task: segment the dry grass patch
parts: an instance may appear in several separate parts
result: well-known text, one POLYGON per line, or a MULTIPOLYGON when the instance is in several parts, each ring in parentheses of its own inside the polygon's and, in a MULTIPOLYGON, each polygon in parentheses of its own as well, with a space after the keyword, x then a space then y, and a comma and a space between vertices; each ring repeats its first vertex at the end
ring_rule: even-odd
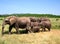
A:
POLYGON ((0 37, 2 41, 5 41, 2 43, 7 44, 60 44, 60 30, 52 30, 49 32, 50 31, 44 32, 33 33, 25 34, 12 34, 10 35, 6 34, 2 37, 0 37))

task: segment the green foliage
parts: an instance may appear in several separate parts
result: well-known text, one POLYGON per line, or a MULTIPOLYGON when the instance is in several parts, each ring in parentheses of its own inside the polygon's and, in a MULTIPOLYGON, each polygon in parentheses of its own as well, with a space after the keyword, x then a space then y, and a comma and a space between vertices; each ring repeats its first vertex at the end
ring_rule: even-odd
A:
POLYGON ((0 15, 0 17, 4 17, 11 16, 20 16, 18 17, 24 16, 28 17, 29 16, 40 17, 45 17, 56 18, 60 18, 60 15, 56 15, 48 14, 6 14, 4 15, 0 15))

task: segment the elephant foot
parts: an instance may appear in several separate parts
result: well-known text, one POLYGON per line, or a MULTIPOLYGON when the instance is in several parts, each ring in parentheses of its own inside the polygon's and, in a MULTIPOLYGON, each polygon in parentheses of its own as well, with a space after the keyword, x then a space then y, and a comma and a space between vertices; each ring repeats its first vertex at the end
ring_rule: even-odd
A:
POLYGON ((20 34, 20 32, 15 32, 18 34, 20 34))
POLYGON ((49 31, 50 31, 50 30, 49 29, 49 31))
POLYGON ((50 28, 47 30, 50 31, 50 28))
POLYGON ((9 32, 9 36, 11 33, 12 32, 9 32))
POLYGON ((46 31, 45 29, 44 32, 46 31))
POLYGON ((28 30, 28 35, 30 33, 28 30))
POLYGON ((47 30, 42 30, 42 32, 45 32, 47 30))
POLYGON ((32 32, 28 31, 27 34, 28 32, 28 34, 32 32))
POLYGON ((33 31, 28 31, 28 33, 33 33, 33 31))

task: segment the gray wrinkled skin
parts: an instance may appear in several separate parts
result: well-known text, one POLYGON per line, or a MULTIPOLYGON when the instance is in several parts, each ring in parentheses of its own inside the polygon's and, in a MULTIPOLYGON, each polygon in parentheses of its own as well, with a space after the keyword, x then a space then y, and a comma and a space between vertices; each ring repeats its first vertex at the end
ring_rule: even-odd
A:
POLYGON ((4 27, 7 23, 9 26, 9 34, 11 34, 11 31, 13 27, 15 28, 17 33, 19 33, 18 29, 20 28, 24 29, 22 28, 26 28, 26 30, 30 31, 29 27, 30 25, 30 19, 26 17, 20 17, 12 16, 8 16, 10 17, 6 17, 3 21, 2 26, 2 34, 5 34, 3 33, 4 31, 4 27))

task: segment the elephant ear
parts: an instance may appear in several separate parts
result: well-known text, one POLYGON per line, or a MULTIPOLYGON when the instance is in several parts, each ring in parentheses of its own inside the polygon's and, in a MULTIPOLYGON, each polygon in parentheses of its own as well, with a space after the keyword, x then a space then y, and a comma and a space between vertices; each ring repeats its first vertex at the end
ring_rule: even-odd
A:
POLYGON ((10 20, 10 25, 14 25, 12 24, 16 23, 16 18, 12 17, 14 18, 10 18, 10 19, 9 22, 10 20))

